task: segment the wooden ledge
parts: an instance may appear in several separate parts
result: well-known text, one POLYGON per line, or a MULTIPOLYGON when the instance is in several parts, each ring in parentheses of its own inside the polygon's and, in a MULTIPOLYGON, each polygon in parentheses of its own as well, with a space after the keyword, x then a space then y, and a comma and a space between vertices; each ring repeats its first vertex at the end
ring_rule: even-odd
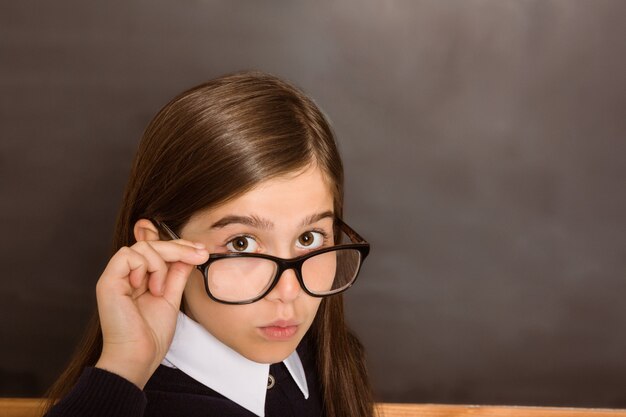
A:
MULTIPOLYGON (((537 407, 468 405, 415 404, 378 403, 376 407, 379 417, 464 417, 468 416, 475 417, 626 417, 626 410, 569 408, 537 407)), ((41 415, 40 407, 43 399, 33 398, 0 398, 0 417, 37 417, 41 415)))
POLYGON ((0 416, 5 417, 37 417, 41 416, 41 411, 42 399, 36 398, 0 398, 0 416))
POLYGON ((471 405, 414 404, 378 403, 377 407, 378 417, 463 417, 467 416, 478 417, 626 417, 626 410, 569 408, 541 407, 506 406, 471 405))

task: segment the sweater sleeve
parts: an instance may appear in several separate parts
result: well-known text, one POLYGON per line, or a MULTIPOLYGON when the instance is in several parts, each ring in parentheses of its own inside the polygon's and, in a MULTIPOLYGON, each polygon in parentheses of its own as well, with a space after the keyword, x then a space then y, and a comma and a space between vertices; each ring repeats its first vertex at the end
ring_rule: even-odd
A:
POLYGON ((86 367, 72 391, 52 408, 46 417, 71 417, 76 416, 107 417, 142 417, 146 406, 147 401, 144 392, 135 385, 122 377, 102 369, 91 367, 86 367))

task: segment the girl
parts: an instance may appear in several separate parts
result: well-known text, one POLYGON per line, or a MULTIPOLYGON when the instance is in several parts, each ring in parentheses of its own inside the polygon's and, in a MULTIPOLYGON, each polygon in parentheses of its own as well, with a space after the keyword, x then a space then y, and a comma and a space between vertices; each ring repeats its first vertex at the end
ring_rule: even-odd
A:
POLYGON ((343 167, 331 129, 315 104, 299 90, 274 76, 250 71, 222 77, 182 93, 165 106, 149 124, 139 146, 116 225, 114 254, 97 283, 98 317, 94 319, 83 346, 50 391, 46 415, 51 416, 373 416, 372 401, 361 343, 345 327, 341 293, 352 285, 370 246, 341 220, 343 201, 343 167))

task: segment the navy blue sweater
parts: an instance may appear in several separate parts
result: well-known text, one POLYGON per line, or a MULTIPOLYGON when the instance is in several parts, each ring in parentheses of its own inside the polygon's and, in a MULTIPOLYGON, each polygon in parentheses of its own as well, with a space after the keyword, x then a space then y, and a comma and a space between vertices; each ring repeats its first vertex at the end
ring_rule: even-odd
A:
MULTIPOLYGON (((46 417, 71 417, 75 416, 108 417, 168 417, 172 416, 197 417, 254 417, 254 414, 176 369, 160 366, 148 382, 143 391, 127 380, 117 375, 101 369, 89 367, 85 369, 74 389, 48 413, 46 417)), ((298 350, 306 373, 310 396, 306 400, 283 363, 270 365, 270 372, 275 378, 276 383, 266 394, 265 417, 323 417, 321 397, 314 360, 307 349, 302 349, 302 344, 298 350)))

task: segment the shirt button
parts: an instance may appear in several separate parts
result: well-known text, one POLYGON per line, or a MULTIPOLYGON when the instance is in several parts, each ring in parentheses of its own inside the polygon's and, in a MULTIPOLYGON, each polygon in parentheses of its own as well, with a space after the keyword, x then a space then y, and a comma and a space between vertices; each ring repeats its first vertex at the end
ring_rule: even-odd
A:
POLYGON ((268 381, 267 388, 268 390, 274 387, 275 383, 275 379, 270 373, 268 376, 268 381))

